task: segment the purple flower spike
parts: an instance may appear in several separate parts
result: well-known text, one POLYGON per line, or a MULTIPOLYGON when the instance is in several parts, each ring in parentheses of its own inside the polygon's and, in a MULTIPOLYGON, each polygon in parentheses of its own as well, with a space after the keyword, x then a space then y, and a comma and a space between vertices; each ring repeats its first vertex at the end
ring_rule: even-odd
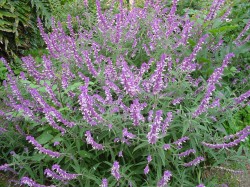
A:
POLYGON ((103 180, 102 178, 102 185, 101 183, 100 187, 108 187, 108 181, 105 177, 103 180))
POLYGON ((91 132, 90 131, 86 131, 85 135, 86 137, 87 144, 88 144, 92 145, 93 149, 99 150, 103 150, 104 149, 103 145, 99 144, 95 142, 91 135, 91 132))
POLYGON ((198 157, 191 161, 187 163, 182 164, 186 167, 189 167, 198 165, 201 161, 204 161, 204 157, 198 156, 200 157, 198 157))
POLYGON ((179 146, 183 145, 181 144, 187 141, 188 139, 189 141, 189 137, 184 136, 184 137, 181 138, 174 142, 173 143, 178 146, 179 146))
POLYGON ((167 186, 167 184, 172 176, 171 172, 167 170, 165 171, 164 172, 163 176, 159 182, 158 181, 157 187, 163 187, 167 186))
POLYGON ((169 150, 171 148, 170 144, 164 144, 163 147, 164 150, 169 150))
POLYGON ((60 157, 62 155, 58 152, 54 152, 48 149, 46 149, 34 139, 35 138, 31 136, 27 136, 26 139, 27 140, 33 145, 35 146, 35 150, 36 149, 40 152, 45 154, 53 158, 55 157, 56 158, 60 157))
POLYGON ((148 163, 144 169, 144 173, 145 175, 149 173, 150 169, 149 170, 149 166, 148 163))
POLYGON ((53 185, 48 186, 42 185, 41 185, 37 183, 31 179, 27 177, 22 177, 20 183, 25 185, 25 184, 29 186, 30 187, 57 187, 53 185))
POLYGON ((147 158, 148 164, 152 161, 152 156, 150 155, 149 154, 147 158))
POLYGON ((62 170, 58 164, 54 164, 52 167, 52 170, 54 170, 65 180, 69 180, 76 179, 78 175, 76 174, 70 174, 63 170, 62 170))
POLYGON ((191 154, 191 153, 195 153, 196 151, 194 149, 190 149, 188 150, 183 152, 177 155, 180 157, 185 157, 191 154))
POLYGON ((6 171, 10 169, 9 164, 4 164, 0 166, 0 171, 6 171))
POLYGON ((119 162, 115 161, 113 164, 111 171, 111 174, 115 177, 117 181, 121 178, 121 176, 119 172, 119 168, 120 168, 119 162))
POLYGON ((156 114, 153 124, 152 123, 150 131, 147 135, 148 141, 150 144, 155 144, 157 142, 160 129, 160 127, 162 120, 162 110, 158 110, 156 113, 156 114))

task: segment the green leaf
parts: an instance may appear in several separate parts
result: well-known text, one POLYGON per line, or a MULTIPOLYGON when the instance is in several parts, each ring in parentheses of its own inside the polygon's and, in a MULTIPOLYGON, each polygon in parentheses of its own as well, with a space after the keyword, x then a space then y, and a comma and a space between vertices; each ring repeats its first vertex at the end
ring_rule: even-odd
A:
POLYGON ((93 158, 93 155, 88 152, 84 150, 80 150, 78 153, 81 157, 86 158, 93 158))
POLYGON ((82 82, 78 82, 74 83, 74 84, 69 86, 65 91, 67 94, 67 92, 75 90, 77 88, 82 85, 82 82))
POLYGON ((53 136, 47 132, 45 132, 37 138, 37 141, 41 144, 45 144, 49 142, 49 141, 53 139, 53 136))

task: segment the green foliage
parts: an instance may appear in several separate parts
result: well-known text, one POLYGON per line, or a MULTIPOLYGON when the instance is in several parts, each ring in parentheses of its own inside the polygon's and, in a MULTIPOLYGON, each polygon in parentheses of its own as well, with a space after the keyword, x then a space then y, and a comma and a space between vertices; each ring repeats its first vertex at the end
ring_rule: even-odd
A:
POLYGON ((40 36, 39 32, 37 28, 37 18, 40 17, 44 21, 46 29, 50 29, 51 25, 50 21, 54 10, 62 5, 60 0, 0 0, 0 45, 1 49, 0 56, 5 56, 12 60, 21 54, 25 49, 42 47, 44 44, 40 36))

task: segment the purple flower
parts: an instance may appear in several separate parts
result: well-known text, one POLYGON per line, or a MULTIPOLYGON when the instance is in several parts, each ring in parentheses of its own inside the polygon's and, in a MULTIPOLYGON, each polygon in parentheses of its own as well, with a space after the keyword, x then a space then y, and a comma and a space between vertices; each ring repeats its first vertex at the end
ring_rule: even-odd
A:
POLYGON ((205 21, 209 21, 215 18, 217 14, 217 11, 220 9, 223 4, 224 4, 225 0, 214 0, 211 7, 210 8, 209 14, 206 16, 205 21))
POLYGON ((163 147, 164 150, 169 150, 171 148, 170 144, 164 144, 163 147))
POLYGON ((182 164, 186 167, 189 167, 198 165, 201 161, 204 161, 204 157, 198 156, 200 157, 198 157, 191 161, 187 163, 182 164))
POLYGON ((215 149, 219 149, 228 148, 236 146, 241 142, 245 141, 245 140, 250 134, 250 126, 248 126, 246 127, 242 130, 238 132, 234 135, 231 135, 224 137, 226 140, 229 139, 237 138, 232 141, 228 143, 213 144, 202 142, 203 145, 210 148, 215 149))
POLYGON ((65 179, 53 171, 49 169, 45 169, 44 174, 48 177, 52 177, 50 178, 54 179, 61 181, 64 181, 65 179))
POLYGON ((119 157, 123 157, 123 151, 119 151, 118 156, 119 157))
POLYGON ((41 185, 37 183, 31 179, 27 177, 22 177, 20 183, 25 185, 25 184, 29 186, 30 187, 56 187, 53 185, 48 186, 42 185, 41 185))
POLYGON ((92 145, 93 149, 99 150, 103 150, 104 149, 103 145, 99 144, 95 142, 91 135, 91 132, 90 131, 86 131, 85 135, 86 137, 87 144, 88 144, 92 145))
POLYGON ((56 141, 52 144, 55 146, 60 145, 60 142, 56 141))
POLYGON ((117 181, 121 178, 121 176, 119 172, 119 170, 120 166, 118 161, 115 161, 113 164, 111 171, 111 174, 115 177, 117 181))
POLYGON ((63 170, 62 170, 58 164, 54 164, 52 167, 52 170, 54 170, 65 180, 69 180, 76 179, 78 175, 79 174, 70 174, 63 170))
POLYGON ((56 157, 56 158, 60 157, 61 154, 58 152, 54 152, 50 150, 46 149, 34 139, 35 138, 31 136, 27 136, 26 139, 27 140, 33 145, 35 146, 35 150, 36 149, 40 152, 52 157, 52 158, 56 157))
POLYGON ((221 79, 222 74, 225 68, 228 65, 229 61, 235 55, 232 53, 228 53, 230 54, 227 54, 223 61, 222 66, 219 68, 215 69, 215 70, 208 80, 208 84, 207 89, 205 95, 200 104, 196 110, 193 114, 193 116, 194 118, 205 112, 209 107, 209 103, 213 92, 214 92, 216 88, 216 84, 220 83, 219 82, 219 79, 221 79))
POLYGON ((167 170, 166 171, 165 170, 162 178, 161 178, 157 185, 157 187, 163 187, 167 186, 167 184, 172 176, 171 172, 167 170))
POLYGON ((2 164, 4 165, 0 165, 0 171, 6 171, 10 169, 9 165, 10 166, 9 164, 2 164))
POLYGON ((173 117, 172 112, 168 112, 167 115, 167 116, 162 125, 162 131, 163 135, 165 135, 167 130, 170 125, 169 123, 171 122, 173 117))
POLYGON ((151 144, 155 144, 157 141, 160 129, 160 127, 162 120, 162 110, 158 110, 157 112, 156 110, 156 113, 154 121, 152 125, 151 126, 150 132, 147 134, 148 142, 151 144))
POLYGON ((103 121, 103 118, 95 111, 93 98, 88 94, 88 86, 86 85, 80 87, 81 93, 78 98, 79 99, 80 109, 83 115, 83 118, 91 125, 97 125, 97 122, 99 122, 103 121))
POLYGON ((209 35, 207 34, 203 36, 202 36, 192 52, 189 57, 184 58, 184 59, 181 65, 180 64, 180 69, 183 71, 192 71, 196 70, 196 64, 193 63, 193 62, 195 59, 198 53, 201 49, 203 47, 201 47, 205 42, 209 35))
POLYGON ((173 143, 178 146, 179 146, 183 145, 181 144, 187 141, 188 139, 189 141, 189 138, 185 136, 181 138, 174 142, 173 143))
POLYGON ((11 75, 15 75, 14 74, 11 68, 7 62, 3 57, 0 58, 0 62, 1 60, 11 75))
POLYGON ((102 178, 102 185, 101 183, 100 187, 108 187, 108 181, 105 177, 103 180, 102 178))
POLYGON ((149 173, 150 169, 149 170, 149 166, 148 163, 144 169, 144 173, 145 175, 149 173))
POLYGON ((124 59, 122 58, 120 58, 120 62, 122 66, 122 70, 120 78, 120 81, 123 86, 124 90, 132 97, 137 95, 140 90, 139 85, 140 84, 136 81, 136 77, 135 76, 124 59))
POLYGON ((147 158, 148 164, 152 161, 152 156, 150 155, 149 154, 147 158))
POLYGON ((127 131, 129 130, 126 128, 124 128, 122 132, 122 137, 123 135, 122 142, 125 143, 129 144, 129 141, 127 140, 132 139, 133 139, 137 136, 131 133, 127 131))
MULTIPOLYGON (((242 45, 242 41, 241 43, 240 40, 245 34, 249 29, 250 27, 250 20, 249 18, 248 22, 244 28, 235 40, 234 43, 238 46, 242 45)), ((249 38, 250 40, 250 35, 249 34, 247 38, 246 36, 245 43, 249 38)))
POLYGON ((130 109, 130 115, 133 121, 134 126, 138 126, 141 120, 143 123, 145 120, 142 114, 141 115, 141 111, 148 105, 145 103, 141 104, 138 99, 135 99, 133 102, 133 104, 131 104, 130 109))
POLYGON ((195 153, 196 151, 194 149, 191 149, 187 150, 183 152, 178 154, 179 158, 181 157, 185 157, 191 154, 191 153, 195 153))
POLYGON ((237 98, 235 98, 235 100, 236 104, 240 104, 241 103, 245 100, 247 100, 250 96, 250 90, 248 91, 243 94, 242 94, 237 98))
POLYGON ((204 184, 200 184, 195 187, 205 187, 205 185, 204 184))

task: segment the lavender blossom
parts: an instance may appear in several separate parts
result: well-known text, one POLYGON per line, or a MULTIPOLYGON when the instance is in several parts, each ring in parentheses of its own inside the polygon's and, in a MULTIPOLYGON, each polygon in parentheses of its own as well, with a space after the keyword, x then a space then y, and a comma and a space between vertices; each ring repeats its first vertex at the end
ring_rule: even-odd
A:
POLYGON ((122 132, 122 137, 123 135, 122 141, 123 143, 127 141, 125 140, 133 139, 137 136, 131 133, 127 131, 129 130, 126 128, 124 128, 122 132))
POLYGON ((250 18, 249 20, 245 27, 244 28, 235 40, 234 43, 238 46, 240 46, 240 40, 245 34, 249 29, 250 27, 250 18))
POLYGON ((111 174, 115 177, 117 181, 121 178, 121 176, 119 172, 119 170, 120 166, 118 161, 115 161, 113 164, 111 171, 111 174))
POLYGON ((108 181, 105 177, 103 180, 102 178, 102 185, 101 183, 100 187, 108 187, 108 181))
POLYGON ((241 142, 245 141, 245 140, 250 134, 250 126, 247 126, 247 127, 240 131, 234 135, 232 135, 225 137, 225 139, 229 139, 236 138, 236 139, 228 143, 214 144, 213 144, 202 142, 203 145, 210 148, 215 149, 219 149, 228 148, 236 146, 241 142))
POLYGON ((204 161, 204 158, 200 156, 191 161, 187 163, 182 164, 186 167, 189 167, 198 165, 201 161, 204 161))
POLYGON ((208 109, 210 100, 212 95, 213 91, 215 91, 216 87, 215 85, 219 83, 219 79, 221 79, 222 74, 224 70, 227 66, 229 62, 229 60, 235 55, 232 53, 228 53, 230 54, 227 54, 223 61, 222 66, 219 68, 215 69, 214 73, 211 75, 207 82, 208 82, 207 90, 206 91, 205 95, 196 111, 193 113, 193 117, 196 117, 203 113, 208 109))
POLYGON ((189 138, 189 137, 184 136, 184 137, 181 138, 174 142, 173 143, 178 146, 180 146, 185 142, 190 139, 189 138))
POLYGON ((165 135, 168 128, 169 128, 170 124, 169 124, 172 120, 173 117, 172 112, 168 112, 167 115, 167 116, 162 125, 162 131, 163 135, 165 135))
POLYGON ((136 96, 138 93, 140 91, 138 82, 136 82, 136 78, 134 74, 132 72, 128 65, 123 58, 121 58, 122 72, 121 71, 120 81, 123 86, 124 90, 131 96, 136 96))
POLYGON ((57 187, 53 185, 48 186, 42 185, 41 185, 37 183, 31 179, 27 177, 22 177, 20 183, 24 185, 26 184, 27 185, 30 187, 57 187))
POLYGON ((243 94, 242 94, 237 98, 235 98, 235 100, 236 104, 240 104, 241 103, 245 100, 249 99, 250 95, 250 90, 248 91, 243 94))
POLYGON ((14 73, 9 65, 6 60, 2 57, 0 58, 0 62, 1 60, 11 75, 14 75, 14 73))
POLYGON ((148 105, 145 103, 141 104, 138 99, 135 99, 133 102, 133 104, 131 104, 130 109, 130 115, 133 121, 134 126, 138 126, 141 120, 143 123, 145 120, 142 114, 141 115, 141 111, 148 105))
POLYGON ((192 153, 193 153, 197 152, 193 149, 188 149, 190 150, 187 150, 183 152, 178 154, 179 158, 188 156, 189 155, 192 153))
POLYGON ((162 110, 158 110, 157 112, 156 110, 156 114, 153 124, 152 123, 150 131, 147 135, 148 141, 150 144, 155 144, 157 141, 160 129, 160 127, 162 119, 162 110))
POLYGON ((54 164, 52 167, 52 170, 54 170, 65 180, 69 180, 76 179, 78 175, 79 174, 70 174, 63 170, 62 170, 58 164, 54 164))
POLYGON ((35 150, 36 149, 40 152, 45 154, 53 158, 55 157, 57 158, 61 156, 62 155, 58 152, 54 152, 50 150, 46 149, 34 139, 35 138, 31 136, 27 136, 26 139, 27 140, 33 145, 35 146, 35 150))
POLYGON ((123 157, 123 151, 119 151, 118 156, 119 157, 123 157))
POLYGON ((225 0, 214 0, 210 9, 209 13, 205 19, 205 21, 207 21, 211 20, 215 18, 217 14, 217 12, 225 2, 225 0))
POLYGON ((46 83, 44 84, 46 89, 46 90, 49 95, 50 99, 51 98, 55 105, 59 106, 60 108, 62 105, 58 100, 56 97, 56 96, 51 87, 51 86, 46 83))
POLYGON ((8 164, 2 164, 4 165, 0 165, 0 171, 6 171, 12 169, 8 166, 11 166, 8 164))
MULTIPOLYGON (((0 134, 6 132, 8 131, 4 128, 0 127, 0 134)), ((0 116, 2 116, 1 113, 0 116)), ((1 112, 1 111, 0 110, 0 112, 1 112)))
POLYGON ((172 176, 172 173, 170 171, 166 170, 166 172, 165 170, 163 176, 159 182, 158 181, 157 187, 163 187, 167 186, 167 184, 172 176))
POLYGON ((164 150, 169 150, 171 148, 170 144, 164 144, 163 147, 164 150))
POLYGON ((149 170, 149 166, 148 163, 144 169, 144 174, 147 175, 149 173, 150 169, 149 170))
POLYGON ((65 181, 65 179, 53 171, 49 169, 45 169, 44 173, 46 176, 51 178, 54 179, 61 181, 65 181))
POLYGON ((205 187, 205 185, 204 184, 200 184, 195 187, 205 187))
POLYGON ((90 144, 93 148, 94 149, 99 150, 103 150, 104 149, 103 145, 99 144, 95 142, 91 135, 91 132, 90 131, 86 131, 85 135, 87 138, 86 137, 87 144, 90 144))
POLYGON ((103 118, 95 111, 94 106, 93 99, 92 97, 88 95, 88 87, 86 86, 82 86, 80 87, 81 93, 78 98, 79 99, 80 109, 83 115, 83 118, 91 125, 95 125, 99 122, 102 122, 103 120, 103 118))
POLYGON ((201 46, 204 44, 206 40, 209 36, 207 33, 206 35, 202 36, 192 52, 189 57, 185 57, 181 65, 180 64, 180 69, 183 71, 192 71, 196 70, 196 66, 198 66, 194 63, 193 62, 195 59, 198 53, 202 48, 201 46))

